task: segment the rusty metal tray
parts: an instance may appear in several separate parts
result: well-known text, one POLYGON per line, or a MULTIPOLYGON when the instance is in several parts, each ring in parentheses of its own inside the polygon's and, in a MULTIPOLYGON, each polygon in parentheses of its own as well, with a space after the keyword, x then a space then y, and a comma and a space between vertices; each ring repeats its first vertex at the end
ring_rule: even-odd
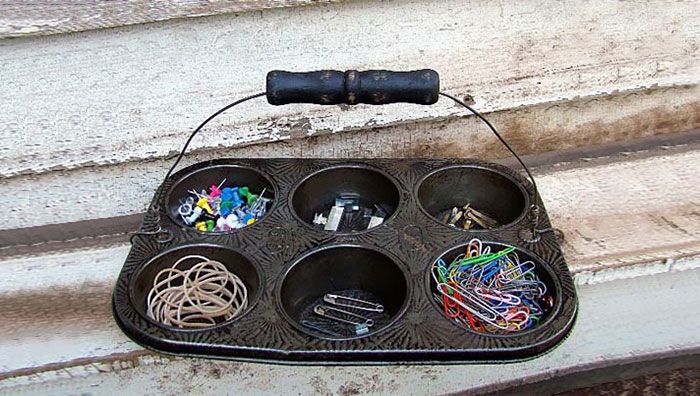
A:
POLYGON ((148 348, 168 353, 253 361, 304 364, 422 364, 521 360, 545 353, 565 338, 576 318, 577 300, 573 282, 554 232, 543 232, 535 238, 526 237, 533 224, 528 208, 534 203, 542 209, 533 226, 544 231, 552 228, 540 198, 528 180, 506 166, 476 160, 404 159, 343 160, 282 158, 278 159, 218 159, 192 165, 168 177, 157 190, 116 283, 113 298, 113 313, 120 327, 131 339, 148 348), (474 237, 494 246, 504 244, 515 246, 520 254, 535 262, 538 275, 553 293, 554 303, 546 318, 535 328, 508 335, 489 335, 466 330, 446 318, 432 296, 430 265, 442 254, 453 255, 474 237), (157 271, 174 258, 199 252, 231 263, 249 288, 251 304, 246 312, 230 321, 203 330, 186 330, 161 325, 145 316, 145 296, 157 271), (175 214, 178 193, 219 180, 224 176, 258 188, 266 187, 274 199, 266 217, 253 225, 228 233, 202 233, 184 226, 175 214), (370 335, 336 339, 299 325, 305 306, 332 289, 352 289, 360 286, 382 299, 387 315, 378 320, 370 335), (362 232, 328 232, 308 224, 314 212, 327 205, 339 193, 351 192, 385 203, 390 213, 382 225, 362 232), (438 211, 467 199, 489 209, 503 226, 487 230, 463 230, 448 226, 437 219, 438 211), (158 239, 165 230, 172 238, 158 239))

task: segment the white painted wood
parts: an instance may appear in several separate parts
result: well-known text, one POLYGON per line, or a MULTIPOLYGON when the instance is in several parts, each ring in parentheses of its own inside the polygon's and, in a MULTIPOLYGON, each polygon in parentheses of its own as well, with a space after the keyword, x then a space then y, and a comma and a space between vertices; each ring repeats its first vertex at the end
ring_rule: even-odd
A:
MULTIPOLYGON (((700 184, 693 182, 692 166, 700 157, 700 150, 645 158, 610 162, 606 165, 589 164, 540 175, 540 185, 555 223, 566 235, 564 250, 570 269, 577 274, 577 283, 582 286, 611 282, 622 294, 648 290, 617 283, 622 279, 655 275, 680 271, 695 274, 700 266, 700 224, 697 220, 700 184), (654 174, 668 175, 666 185, 661 188, 653 184, 654 178, 640 178, 637 182, 647 188, 634 190, 634 196, 609 186, 609 175, 616 175, 623 188, 625 176, 654 174), (676 224, 678 228, 658 224, 661 216, 676 224), (590 210, 580 197, 589 197, 593 203, 590 210), (659 196, 663 191, 674 199, 659 196), (697 207, 694 211, 685 210, 689 205, 697 207), (640 207, 645 198, 648 204, 640 207), (590 224, 597 226, 591 231, 590 224)), ((111 290, 128 251, 128 246, 118 246, 42 254, 38 256, 6 258, 0 262, 0 310, 6 319, 0 322, 0 375, 26 369, 40 368, 55 363, 86 359, 90 362, 108 360, 114 354, 141 351, 140 347, 128 341, 114 324, 109 306, 111 290)), ((687 347, 689 342, 697 339, 678 333, 676 341, 687 347)), ((687 293, 684 288, 675 288, 677 293, 687 293)), ((80 366, 86 363, 71 363, 80 366)))
POLYGON ((160 21, 176 18, 196 17, 237 12, 249 12, 263 9, 306 5, 330 1, 328 0, 238 0, 234 1, 172 0, 154 2, 143 0, 97 2, 89 0, 70 1, 12 0, 2 0, 0 4, 0 38, 57 34, 160 21))
MULTIPOLYGON (((200 394, 246 394, 255 393, 278 394, 439 394, 467 390, 474 392, 484 388, 495 389, 550 378, 584 369, 609 366, 617 361, 649 359, 664 354, 680 354, 700 347, 700 335, 695 330, 700 324, 700 316, 687 314, 687 307, 700 304, 700 294, 695 292, 700 276, 700 268, 681 272, 660 274, 579 286, 580 311, 577 322, 569 338, 550 353, 530 361, 497 366, 491 365, 350 367, 323 367, 287 366, 148 356, 71 367, 11 378, 0 382, 0 390, 17 394, 97 393, 140 394, 177 394, 190 392, 200 394), (684 317, 683 327, 669 317, 684 317)), ((700 258, 694 258, 697 268, 700 258)))
POLYGON ((74 252, 60 253, 53 252, 46 255, 13 258, 2 262, 2 271, 9 276, 3 276, 2 291, 4 295, 35 293, 54 289, 58 290, 70 288, 80 289, 84 286, 111 284, 116 278, 129 251, 129 244, 91 250, 79 250, 74 252))
POLYGON ((128 253, 129 246, 122 245, 113 247, 91 250, 49 254, 33 257, 13 259, 0 262, 0 267, 3 274, 0 289, 0 312, 14 320, 4 320, 0 330, 3 340, 0 349, 0 372, 14 369, 70 360, 81 356, 98 356, 113 353, 126 352, 141 349, 124 336, 111 318, 110 298, 113 285, 128 253))
MULTIPOLYGON (((143 211, 168 164, 163 158, 179 147, 189 131, 214 110, 243 95, 263 89, 265 72, 274 68, 295 70, 435 67, 441 74, 444 88, 455 94, 475 94, 478 109, 488 112, 521 153, 538 153, 697 128, 700 123, 700 45, 700 9, 695 2, 618 2, 610 0, 577 2, 409 0, 400 2, 363 1, 173 21, 66 35, 0 40, 0 190, 7 196, 21 196, 5 214, 1 230, 131 214, 143 211)), ((700 150, 692 147, 644 157, 634 156, 542 169, 536 174, 553 223, 567 235, 564 250, 577 282, 581 303, 580 318, 571 337, 552 353, 529 362, 498 366, 323 368, 273 366, 163 357, 148 353, 125 337, 113 321, 109 305, 111 289, 129 246, 122 245, 0 260, 0 379, 0 393, 172 393, 191 392, 344 393, 438 393, 540 379, 625 359, 639 359, 700 348, 699 318, 687 315, 687 307, 700 304, 700 217, 700 150), (670 316, 685 318, 684 327, 666 319, 670 316)), ((401 105, 350 108, 305 106, 271 107, 260 101, 246 105, 216 122, 193 144, 199 153, 187 158, 190 162, 232 154, 243 156, 359 157, 446 156, 493 158, 503 156, 484 128, 444 101, 433 107, 401 105), (232 152, 228 147, 250 145, 232 152)))
POLYGON ((566 244, 571 259, 586 257, 591 270, 598 264, 633 259, 654 258, 654 246, 673 246, 680 251, 688 248, 697 249, 700 244, 700 188, 694 187, 700 185, 700 151, 690 151, 682 154, 654 157, 631 161, 619 161, 604 165, 574 169, 538 176, 538 186, 553 224, 565 230, 566 244), (611 258, 609 249, 619 252, 611 258))
MULTIPOLYGON (((532 154, 606 143, 695 128, 700 128, 700 89, 696 86, 687 88, 659 89, 533 106, 489 114, 490 118, 520 154, 532 154)), ((10 229, 117 216, 144 212, 173 159, 168 160, 136 161, 106 166, 81 167, 75 170, 18 176, 0 180, 0 189, 24 198, 15 201, 6 213, 0 229, 10 229)), ((452 120, 410 124, 350 133, 343 133, 247 147, 236 150, 222 149, 200 152, 187 157, 184 164, 222 157, 323 157, 350 158, 373 157, 464 157, 488 159, 503 157, 508 153, 474 116, 452 120)))
MULTIPOLYGON (((696 40, 700 33, 700 9, 694 2, 677 2, 671 7, 666 1, 624 2, 613 1, 513 2, 505 1, 411 0, 398 2, 362 1, 172 21, 74 34, 0 41, 0 102, 4 104, 0 117, 0 177, 39 173, 49 170, 159 158, 177 149, 191 129, 210 113, 238 97, 263 90, 265 73, 270 69, 309 70, 324 68, 374 68, 407 69, 431 66, 440 72, 444 89, 456 94, 474 93, 479 110, 490 111, 647 87, 698 83, 700 50, 696 40)), ((307 106, 271 107, 260 101, 244 105, 215 123, 194 143, 193 148, 225 147, 450 117, 463 112, 443 100, 433 107, 402 105, 351 108, 307 106)))

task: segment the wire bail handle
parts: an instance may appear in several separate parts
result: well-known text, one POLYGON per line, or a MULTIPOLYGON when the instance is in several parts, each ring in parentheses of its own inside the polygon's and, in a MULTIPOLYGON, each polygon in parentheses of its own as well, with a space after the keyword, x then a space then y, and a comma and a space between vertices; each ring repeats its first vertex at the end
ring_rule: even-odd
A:
MULTIPOLYGON (((295 103, 308 103, 324 105, 346 104, 351 105, 362 103, 376 105, 392 103, 410 103, 428 105, 436 103, 440 96, 450 99, 468 110, 483 122, 516 159, 525 171, 532 185, 532 202, 529 209, 530 228, 520 233, 520 238, 528 243, 537 243, 541 238, 541 234, 555 230, 551 228, 538 230, 541 209, 538 204, 538 189, 534 178, 529 169, 517 154, 486 118, 463 101, 449 94, 439 90, 439 77, 436 71, 429 69, 424 69, 406 72, 398 72, 383 70, 356 71, 350 70, 344 72, 332 70, 296 73, 276 70, 268 73, 266 80, 266 91, 251 95, 238 100, 222 108, 210 116, 192 132, 164 179, 163 184, 169 178, 182 159, 190 143, 201 129, 220 114, 240 104, 259 97, 266 96, 269 104, 280 105, 295 103)), ((159 230, 149 233, 137 233, 144 235, 154 235, 166 230, 159 227, 159 230)), ((172 240, 172 233, 167 241, 172 240)))
POLYGON ((141 230, 134 232, 129 235, 129 241, 133 246, 136 237, 139 236, 143 237, 154 236, 156 237, 156 241, 160 244, 166 244, 170 242, 174 239, 174 235, 170 229, 161 225, 160 207, 156 205, 149 207, 149 211, 153 212, 155 217, 154 221, 157 227, 151 231, 145 230, 141 230))

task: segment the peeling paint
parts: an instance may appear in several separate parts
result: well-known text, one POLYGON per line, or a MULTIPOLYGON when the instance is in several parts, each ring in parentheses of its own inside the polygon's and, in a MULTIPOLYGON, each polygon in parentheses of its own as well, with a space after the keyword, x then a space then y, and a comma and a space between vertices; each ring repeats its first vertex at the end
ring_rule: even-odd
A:
MULTIPOLYGON (((594 10, 574 0, 543 8, 527 3, 465 3, 455 0, 432 2, 410 0, 402 2, 343 2, 322 7, 299 8, 246 14, 184 20, 96 32, 0 42, 4 89, 0 99, 7 107, 0 115, 0 139, 3 143, 0 170, 2 176, 47 172, 53 169, 73 169, 92 164, 113 164, 162 158, 183 142, 197 122, 237 97, 263 90, 265 71, 283 67, 291 70, 391 68, 402 70, 430 66, 440 71, 443 89, 458 95, 473 94, 479 111, 490 112, 639 89, 698 83, 700 53, 686 44, 700 32, 696 8, 684 2, 669 8, 663 0, 640 4, 606 1, 594 10), (640 22, 624 28, 617 22, 622 14, 640 22), (666 27, 681 15, 687 20, 670 34, 666 27), (455 36, 481 43, 465 51, 455 36), (612 41, 620 45, 615 51, 601 55, 597 51, 612 41), (334 24, 319 23, 324 13, 337 11, 334 24), (428 20, 431 36, 405 26, 424 26, 428 20), (211 37, 220 37, 218 50, 213 51, 207 44, 211 37), (481 16, 471 24, 454 24, 452 20, 471 20, 475 11, 481 16), (361 40, 348 47, 348 37, 371 37, 373 41, 361 40), (391 57, 376 43, 392 42, 391 57), (401 24, 378 23, 400 14, 401 24), (521 48, 529 48, 520 61, 512 55, 521 48), (304 26, 300 29, 278 30, 278 26, 304 26), (563 44, 553 52, 550 43, 563 44), (599 34, 587 34, 593 27, 599 34)), ((220 117, 191 147, 204 150, 291 138, 294 120, 309 119, 307 135, 353 131, 377 125, 382 127, 437 121, 465 113, 445 100, 433 106, 390 105, 380 107, 360 106, 340 112, 336 106, 269 106, 261 100, 247 103, 220 117), (261 120, 281 120, 290 127, 260 127, 261 120)))

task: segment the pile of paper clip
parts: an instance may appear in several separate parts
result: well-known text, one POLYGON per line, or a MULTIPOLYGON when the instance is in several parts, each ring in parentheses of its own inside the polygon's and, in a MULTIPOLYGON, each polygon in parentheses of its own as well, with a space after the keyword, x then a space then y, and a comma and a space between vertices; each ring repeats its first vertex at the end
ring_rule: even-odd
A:
POLYGON ((308 328, 332 337, 344 337, 350 335, 365 335, 369 333, 369 328, 375 325, 375 320, 369 316, 375 316, 384 312, 384 308, 381 304, 361 299, 338 294, 334 293, 328 293, 323 296, 323 304, 313 304, 313 314, 321 320, 302 320, 301 324, 308 328))
POLYGON ((437 302, 443 307, 445 316, 474 331, 495 334, 518 332, 538 325, 553 305, 553 297, 547 294, 547 287, 536 275, 534 262, 530 261, 521 262, 514 247, 507 247, 493 253, 490 246, 483 248, 480 240, 472 239, 467 246, 465 254, 460 254, 448 265, 441 257, 432 265, 431 272, 436 289, 433 295, 437 302))

